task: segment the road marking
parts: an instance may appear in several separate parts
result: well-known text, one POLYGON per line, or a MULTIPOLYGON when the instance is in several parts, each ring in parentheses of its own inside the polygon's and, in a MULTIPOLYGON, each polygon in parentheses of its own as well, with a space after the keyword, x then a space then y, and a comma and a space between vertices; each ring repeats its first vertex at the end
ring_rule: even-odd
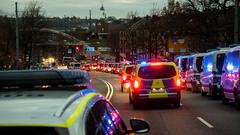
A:
POLYGON ((208 127, 210 128, 214 128, 214 126, 209 123, 202 118, 200 117, 198 117, 196 118, 208 127))
POLYGON ((111 89, 110 88, 111 92, 112 93, 110 93, 108 98, 109 98, 110 101, 113 95, 113 90, 114 92, 113 87, 109 82, 107 82, 109 85, 111 89))
POLYGON ((112 100, 111 99, 113 95, 113 87, 110 83, 106 81, 101 79, 102 82, 105 83, 106 87, 107 85, 108 92, 107 90, 107 95, 105 96, 108 100, 112 100))

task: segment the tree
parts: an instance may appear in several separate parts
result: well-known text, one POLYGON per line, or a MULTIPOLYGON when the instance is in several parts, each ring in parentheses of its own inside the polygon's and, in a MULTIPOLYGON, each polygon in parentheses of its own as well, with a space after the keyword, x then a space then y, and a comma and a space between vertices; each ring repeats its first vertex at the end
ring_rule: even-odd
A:
POLYGON ((44 18, 44 13, 41 6, 38 1, 30 1, 29 3, 24 10, 22 14, 21 21, 21 29, 20 34, 21 38, 20 39, 22 54, 24 58, 24 60, 29 63, 27 63, 28 67, 30 66, 32 58, 32 54, 33 46, 34 42, 38 41, 41 36, 40 35, 40 29, 46 27, 48 27, 48 23, 45 17, 44 18))
POLYGON ((13 18, 6 16, 2 11, 2 16, 0 16, 0 51, 0 69, 5 68, 13 68, 15 59, 15 40, 15 25, 14 18, 13 18))

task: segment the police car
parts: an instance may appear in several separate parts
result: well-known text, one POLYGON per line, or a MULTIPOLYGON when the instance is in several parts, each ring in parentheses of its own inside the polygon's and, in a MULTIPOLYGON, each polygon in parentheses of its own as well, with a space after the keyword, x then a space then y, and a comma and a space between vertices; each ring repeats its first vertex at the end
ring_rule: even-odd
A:
POLYGON ((238 46, 231 49, 227 54, 224 62, 223 69, 223 73, 221 77, 221 86, 223 91, 222 96, 222 100, 223 104, 226 104, 230 101, 228 100, 234 101, 237 109, 240 109, 240 71, 240 45, 238 45, 238 46))
POLYGON ((121 90, 123 92, 128 92, 130 87, 130 81, 132 70, 134 66, 135 65, 127 65, 123 67, 122 72, 120 75, 121 90))
POLYGON ((8 71, 0 72, 0 133, 4 135, 14 135, 18 134, 31 135, 99 135, 113 134, 120 135, 134 133, 145 133, 149 131, 149 125, 145 121, 137 119, 131 119, 130 121, 131 129, 127 129, 117 110, 112 105, 109 101, 89 87, 88 88, 90 82, 86 71, 74 70, 39 70, 37 71, 8 71))
POLYGON ((220 85, 222 72, 222 68, 223 66, 226 53, 229 51, 229 48, 221 48, 219 49, 213 50, 209 52, 204 56, 203 61, 203 71, 201 74, 201 82, 202 86, 201 91, 201 95, 204 96, 208 94, 209 92, 211 99, 215 99, 221 92, 220 85))
POLYGON ((140 104, 144 102, 145 101, 149 101, 153 100, 165 102, 174 104, 175 107, 180 107, 181 91, 181 84, 178 72, 177 66, 173 62, 169 62, 160 60, 150 60, 146 61, 143 61, 139 64, 136 65, 133 70, 131 78, 131 82, 129 94, 129 102, 132 103, 134 108, 138 108, 140 104))

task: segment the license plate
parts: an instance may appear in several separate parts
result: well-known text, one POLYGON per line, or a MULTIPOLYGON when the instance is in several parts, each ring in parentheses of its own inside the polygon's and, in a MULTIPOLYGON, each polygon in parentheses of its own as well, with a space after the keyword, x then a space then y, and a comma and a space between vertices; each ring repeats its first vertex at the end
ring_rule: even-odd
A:
POLYGON ((162 88, 153 88, 152 91, 154 93, 162 93, 166 91, 162 88))

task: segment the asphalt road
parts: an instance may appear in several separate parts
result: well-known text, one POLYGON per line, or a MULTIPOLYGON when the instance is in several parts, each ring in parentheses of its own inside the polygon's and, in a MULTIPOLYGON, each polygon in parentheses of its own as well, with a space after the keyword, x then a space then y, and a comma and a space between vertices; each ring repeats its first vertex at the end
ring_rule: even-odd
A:
POLYGON ((129 126, 129 122, 128 122, 130 118, 140 118, 144 119, 150 123, 151 131, 147 134, 154 135, 240 135, 240 111, 235 110, 234 105, 223 105, 220 100, 211 100, 207 97, 203 97, 198 93, 193 93, 183 90, 182 91, 182 99, 181 101, 182 105, 178 110, 170 105, 162 105, 159 103, 154 105, 152 104, 145 104, 143 108, 139 110, 134 110, 131 104, 129 104, 128 97, 128 93, 121 93, 120 88, 119 80, 119 76, 113 74, 97 72, 92 71, 90 74, 93 80, 93 87, 99 92, 104 95, 107 95, 107 84, 103 81, 109 82, 113 87, 113 95, 111 99, 110 99, 114 106, 117 108, 126 124, 129 126))

